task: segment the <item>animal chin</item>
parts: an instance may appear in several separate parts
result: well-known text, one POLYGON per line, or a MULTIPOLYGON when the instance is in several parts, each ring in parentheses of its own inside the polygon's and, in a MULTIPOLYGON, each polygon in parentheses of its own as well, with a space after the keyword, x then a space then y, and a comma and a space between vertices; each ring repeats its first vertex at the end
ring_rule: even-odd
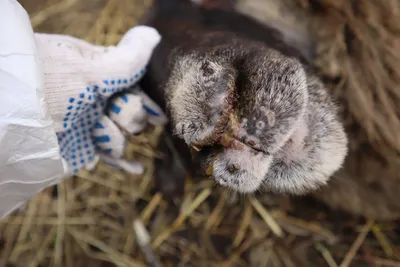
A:
POLYGON ((246 193, 253 192, 259 189, 263 182, 272 162, 272 157, 259 152, 255 153, 253 149, 246 146, 240 149, 229 148, 225 149, 220 153, 216 155, 212 163, 212 175, 217 183, 223 186, 229 187, 239 192, 246 193))
POLYGON ((207 176, 212 176, 217 183, 230 188, 238 192, 245 193, 253 192, 259 189, 263 182, 270 166, 272 161, 272 156, 265 152, 241 141, 238 137, 232 134, 239 126, 232 112, 219 119, 220 126, 219 130, 214 129, 212 136, 209 136, 207 140, 208 145, 204 146, 204 139, 199 143, 190 143, 194 153, 201 151, 205 147, 211 147, 218 148, 219 152, 213 155, 206 171, 207 176))

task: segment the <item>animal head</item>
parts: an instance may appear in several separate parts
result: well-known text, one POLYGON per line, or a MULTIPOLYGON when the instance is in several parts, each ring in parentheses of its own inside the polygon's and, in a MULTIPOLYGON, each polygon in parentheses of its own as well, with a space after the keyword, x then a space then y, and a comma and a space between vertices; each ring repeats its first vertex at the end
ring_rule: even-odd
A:
MULTIPOLYGON (((272 167, 280 160, 290 165, 292 160, 308 160, 300 157, 306 154, 305 150, 313 149, 304 147, 305 141, 310 134, 306 118, 309 111, 309 96, 306 73, 300 62, 293 58, 287 57, 272 49, 254 49, 241 54, 228 49, 222 51, 202 53, 196 52, 176 56, 166 90, 168 106, 175 134, 184 139, 187 145, 200 152, 203 168, 211 174, 218 183, 240 192, 254 192, 264 185, 281 192, 302 193, 308 189, 314 189, 327 181, 326 176, 322 179, 313 179, 307 189, 307 182, 297 183, 284 176, 285 184, 280 177, 268 177, 272 167)), ((339 160, 333 169, 336 170, 343 162, 339 160)), ((335 112, 335 110, 327 110, 326 112, 335 112)))

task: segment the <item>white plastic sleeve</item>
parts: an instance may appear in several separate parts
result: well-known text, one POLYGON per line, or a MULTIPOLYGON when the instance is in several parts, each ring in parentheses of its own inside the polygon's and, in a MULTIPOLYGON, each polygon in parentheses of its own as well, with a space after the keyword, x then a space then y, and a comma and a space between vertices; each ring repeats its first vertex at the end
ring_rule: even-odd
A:
POLYGON ((45 188, 58 182, 64 173, 64 169, 60 154, 56 135, 50 114, 44 98, 42 63, 39 59, 33 32, 28 15, 21 5, 15 0, 0 0, 0 7, 0 136, 0 218, 4 217, 45 188))

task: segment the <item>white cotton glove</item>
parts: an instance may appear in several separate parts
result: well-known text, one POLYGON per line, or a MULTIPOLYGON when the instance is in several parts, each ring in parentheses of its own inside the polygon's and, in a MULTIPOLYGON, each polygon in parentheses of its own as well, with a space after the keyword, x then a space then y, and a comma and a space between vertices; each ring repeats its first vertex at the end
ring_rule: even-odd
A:
POLYGON ((148 122, 154 125, 166 123, 166 118, 159 107, 137 88, 132 94, 125 94, 116 98, 111 105, 110 112, 110 118, 103 114, 107 99, 115 93, 133 86, 138 82, 145 72, 145 67, 149 60, 153 50, 160 40, 160 36, 155 29, 145 26, 137 26, 127 32, 117 46, 113 47, 95 46, 79 39, 64 35, 44 34, 35 34, 36 42, 44 68, 44 86, 45 96, 54 124, 60 146, 60 151, 66 166, 66 175, 76 172, 83 168, 92 169, 100 157, 108 163, 132 173, 143 173, 141 164, 134 162, 129 163, 122 159, 126 141, 117 125, 132 133, 138 133, 146 126, 148 122))

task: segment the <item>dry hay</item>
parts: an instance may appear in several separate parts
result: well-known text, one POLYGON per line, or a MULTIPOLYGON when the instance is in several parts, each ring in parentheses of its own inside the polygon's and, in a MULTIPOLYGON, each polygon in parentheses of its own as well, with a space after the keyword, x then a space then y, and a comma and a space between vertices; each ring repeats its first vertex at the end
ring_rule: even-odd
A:
POLYGON ((400 96, 400 2, 396 0, 374 1, 320 0, 322 1, 296 0, 306 9, 312 10, 316 16, 313 27, 313 31, 316 35, 319 44, 317 53, 318 60, 316 64, 320 69, 323 75, 336 85, 335 93, 339 98, 342 105, 346 105, 347 117, 351 117, 365 132, 369 141, 377 151, 381 152, 384 156, 388 156, 387 150, 400 152, 400 96))
MULTIPOLYGON (((153 167, 151 162, 158 154, 153 148, 161 129, 154 129, 138 137, 131 137, 126 153, 126 159, 139 158, 147 169, 143 176, 135 176, 115 170, 100 163, 93 172, 82 171, 76 176, 42 192, 23 207, 0 222, 0 266, 58 266, 77 267, 83 265, 130 267, 148 266, 144 249, 138 246, 137 237, 133 224, 135 220, 140 220, 148 229, 151 240, 151 257, 158 256, 163 266, 342 266, 400 266, 400 231, 397 223, 381 224, 351 217, 345 214, 328 212, 327 208, 310 201, 268 196, 259 197, 249 196, 239 196, 215 186, 211 180, 186 180, 186 191, 182 198, 166 201, 160 193, 155 192, 152 179, 153 167)), ((98 44, 115 44, 124 32, 136 22, 149 2, 136 0, 96 0, 90 1, 68 0, 20 1, 28 5, 36 31, 70 34, 98 44)))
POLYGON ((344 168, 335 175, 336 179, 328 187, 316 193, 317 197, 323 200, 332 207, 343 209, 353 213, 380 219, 400 218, 400 80, 400 4, 399 0, 369 1, 357 0, 353 1, 341 0, 295 0, 309 14, 311 31, 317 41, 317 59, 315 63, 326 83, 331 89, 341 106, 347 133, 350 139, 349 152, 344 168))

